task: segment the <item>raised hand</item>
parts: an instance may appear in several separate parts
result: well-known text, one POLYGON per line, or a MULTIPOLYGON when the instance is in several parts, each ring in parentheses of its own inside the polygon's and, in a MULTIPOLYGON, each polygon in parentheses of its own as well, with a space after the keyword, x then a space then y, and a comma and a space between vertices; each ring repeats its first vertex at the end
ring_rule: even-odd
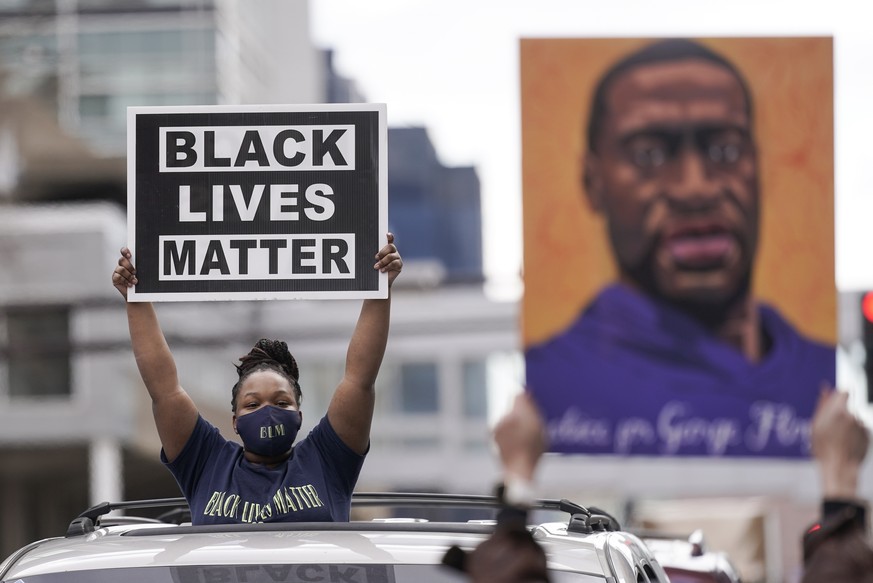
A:
POLYGON ((401 257, 394 242, 394 234, 389 232, 387 235, 387 244, 380 249, 376 256, 376 262, 373 268, 379 270, 384 273, 388 273, 388 282, 390 287, 402 270, 403 262, 401 257))
POLYGON ((812 453, 820 467, 824 497, 843 498, 853 498, 857 496, 858 474, 869 447, 869 434, 864 424, 850 412, 847 406, 848 394, 842 391, 824 390, 819 399, 812 421, 811 433, 812 453))
POLYGON ((137 283, 136 270, 131 260, 132 255, 130 251, 126 246, 120 249, 121 256, 112 274, 112 281, 113 285, 126 300, 129 289, 137 283))

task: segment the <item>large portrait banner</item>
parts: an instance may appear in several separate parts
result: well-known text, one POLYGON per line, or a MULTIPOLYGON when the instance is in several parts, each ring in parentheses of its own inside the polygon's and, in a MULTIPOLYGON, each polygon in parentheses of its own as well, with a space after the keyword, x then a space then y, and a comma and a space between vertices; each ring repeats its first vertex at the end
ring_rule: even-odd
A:
POLYGON ((521 75, 525 289, 522 307, 526 381, 546 416, 553 452, 611 455, 804 458, 810 455, 810 419, 821 390, 835 387, 836 293, 834 274, 833 50, 830 37, 772 38, 646 39, 521 39, 521 75))

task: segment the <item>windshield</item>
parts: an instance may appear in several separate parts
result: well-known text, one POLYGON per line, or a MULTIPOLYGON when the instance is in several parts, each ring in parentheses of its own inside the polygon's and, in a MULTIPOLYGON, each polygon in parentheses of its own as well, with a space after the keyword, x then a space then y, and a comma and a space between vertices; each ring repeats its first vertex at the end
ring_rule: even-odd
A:
MULTIPOLYGON (((334 564, 315 563, 311 564, 287 564, 265 565, 261 564, 126 568, 72 571, 9 579, 0 583, 467 583, 467 578, 441 565, 334 564)), ((553 570, 550 575, 554 583, 604 583, 603 577, 553 570)))

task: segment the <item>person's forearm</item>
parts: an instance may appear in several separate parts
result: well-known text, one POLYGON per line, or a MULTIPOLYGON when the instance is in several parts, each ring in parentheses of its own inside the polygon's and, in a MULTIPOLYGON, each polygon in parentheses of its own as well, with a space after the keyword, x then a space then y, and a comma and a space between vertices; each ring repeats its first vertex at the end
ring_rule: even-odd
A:
POLYGON ((849 499, 857 498, 860 467, 857 464, 846 461, 835 461, 830 463, 824 463, 820 464, 820 470, 822 482, 822 493, 824 498, 849 499))
POLYGON ((158 321, 156 313, 151 303, 135 302, 127 302, 128 322, 132 348, 141 377, 153 401, 157 401, 178 386, 178 379, 176 365, 158 321))
POLYGON ((371 387, 375 382, 386 350, 390 321, 390 308, 391 302, 389 289, 389 297, 385 299, 370 299, 364 300, 356 326, 347 351, 345 376, 348 380, 360 386, 371 387))

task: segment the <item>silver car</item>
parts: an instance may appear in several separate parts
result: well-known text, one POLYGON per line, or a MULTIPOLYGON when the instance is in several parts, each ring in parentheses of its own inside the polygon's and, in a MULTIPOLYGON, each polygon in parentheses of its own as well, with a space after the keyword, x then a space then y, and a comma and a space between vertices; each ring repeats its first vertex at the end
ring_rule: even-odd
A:
MULTIPOLYGON (((191 526, 189 522, 169 523, 159 519, 109 515, 109 511, 164 505, 185 506, 181 499, 98 505, 73 520, 66 535, 35 542, 10 555, 0 566, 0 581, 10 583, 436 583, 465 581, 464 575, 442 564, 444 554, 452 544, 470 552, 492 532, 496 521, 490 518, 460 521, 428 520, 416 516, 416 512, 429 516, 443 508, 494 512, 498 505, 494 497, 420 494, 355 494, 352 511, 371 506, 387 507, 389 517, 338 523, 277 523, 234 525, 191 526)), ((530 531, 545 551, 553 583, 667 583, 667 575, 650 551, 635 535, 615 529, 615 522, 568 501, 541 500, 532 515, 568 515, 568 519, 530 525, 530 531)))

